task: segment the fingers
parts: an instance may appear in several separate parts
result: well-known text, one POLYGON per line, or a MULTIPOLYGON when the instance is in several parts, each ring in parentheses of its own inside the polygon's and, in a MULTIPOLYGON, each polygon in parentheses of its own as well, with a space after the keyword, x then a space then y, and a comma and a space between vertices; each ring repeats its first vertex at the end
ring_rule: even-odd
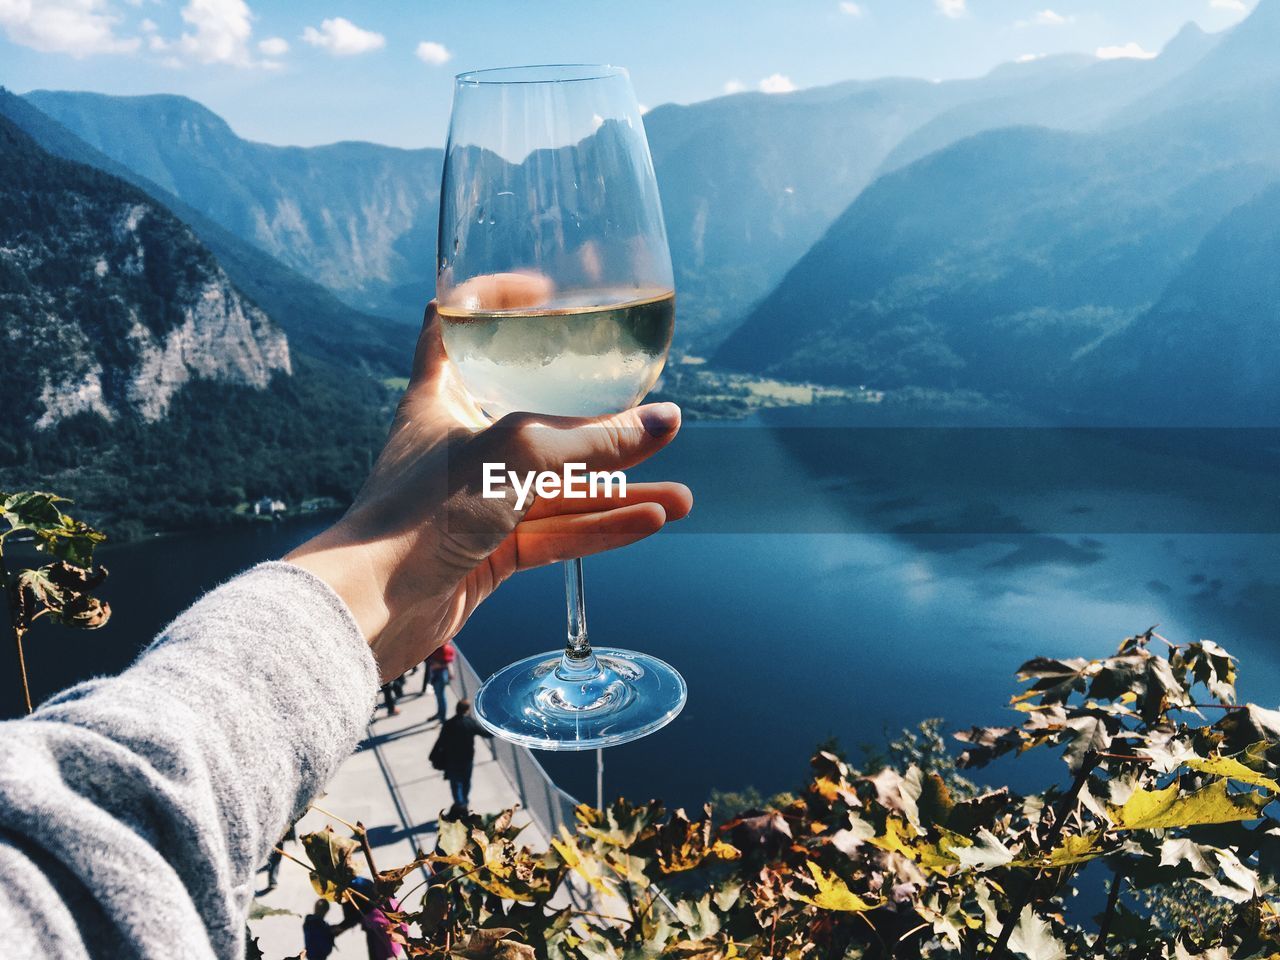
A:
POLYGON ((446 304, 453 309, 473 311, 477 310, 494 311, 544 305, 554 294, 555 286, 551 278, 539 273, 526 272, 522 273, 500 273, 473 277, 447 293, 446 304))
POLYGON ((674 403, 663 402, 639 407, 617 414, 591 419, 542 416, 521 413, 508 415, 481 435, 478 452, 484 462, 504 462, 508 469, 522 472, 551 470, 559 472, 565 463, 584 463, 588 470, 624 470, 648 458, 671 442, 681 425, 681 411, 674 403))
POLYGON ((660 503, 644 502, 605 511, 569 514, 524 521, 515 530, 517 569, 523 570, 623 547, 643 539, 661 530, 668 518, 660 503))
POLYGON ((688 487, 680 483, 668 482, 647 482, 643 483, 628 483, 625 496, 606 497, 601 495, 570 499, 560 496, 549 498, 538 498, 525 516, 525 521, 531 521, 551 517, 606 511, 641 503, 655 503, 663 508, 667 521, 681 520, 688 516, 692 508, 693 496, 688 487))

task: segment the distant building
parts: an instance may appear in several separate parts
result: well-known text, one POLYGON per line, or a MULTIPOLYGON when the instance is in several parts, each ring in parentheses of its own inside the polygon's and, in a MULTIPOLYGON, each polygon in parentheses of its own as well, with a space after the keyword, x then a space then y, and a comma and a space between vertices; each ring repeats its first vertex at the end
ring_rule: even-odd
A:
POLYGON ((264 496, 253 504, 253 512, 255 516, 273 516, 277 514, 284 513, 287 509, 286 504, 281 500, 272 498, 268 496, 264 496))

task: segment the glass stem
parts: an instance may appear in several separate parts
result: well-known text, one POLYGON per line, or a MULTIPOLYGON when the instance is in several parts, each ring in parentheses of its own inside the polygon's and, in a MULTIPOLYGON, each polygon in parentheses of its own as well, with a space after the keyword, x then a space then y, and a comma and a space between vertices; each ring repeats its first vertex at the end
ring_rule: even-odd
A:
POLYGON ((580 558, 564 561, 567 617, 567 642, 561 665, 561 670, 577 674, 595 671, 596 665, 587 633, 582 563, 580 558))

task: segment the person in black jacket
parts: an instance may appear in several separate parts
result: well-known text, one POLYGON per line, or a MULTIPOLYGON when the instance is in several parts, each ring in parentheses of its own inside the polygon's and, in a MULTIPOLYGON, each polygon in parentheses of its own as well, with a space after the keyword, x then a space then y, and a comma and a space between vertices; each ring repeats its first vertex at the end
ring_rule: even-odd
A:
POLYGON ((454 716, 443 724, 429 758, 435 768, 442 771, 450 785, 455 810, 465 810, 468 804, 474 756, 474 742, 476 735, 491 739, 492 735, 482 727, 471 713, 471 703, 467 698, 457 702, 454 716))

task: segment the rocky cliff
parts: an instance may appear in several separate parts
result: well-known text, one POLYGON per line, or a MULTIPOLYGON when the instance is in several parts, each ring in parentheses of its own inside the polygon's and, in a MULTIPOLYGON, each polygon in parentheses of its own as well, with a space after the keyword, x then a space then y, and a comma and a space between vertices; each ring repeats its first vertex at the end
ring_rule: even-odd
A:
POLYGON ((147 423, 162 420, 178 392, 195 380, 265 389, 275 375, 292 373, 287 337, 263 312, 237 291, 215 259, 182 223, 136 188, 107 175, 46 153, 9 121, 0 116, 0 165, 7 173, 0 185, 0 345, 4 352, 0 402, 7 418, 43 430, 78 414, 94 414, 110 422, 133 416, 147 423))

